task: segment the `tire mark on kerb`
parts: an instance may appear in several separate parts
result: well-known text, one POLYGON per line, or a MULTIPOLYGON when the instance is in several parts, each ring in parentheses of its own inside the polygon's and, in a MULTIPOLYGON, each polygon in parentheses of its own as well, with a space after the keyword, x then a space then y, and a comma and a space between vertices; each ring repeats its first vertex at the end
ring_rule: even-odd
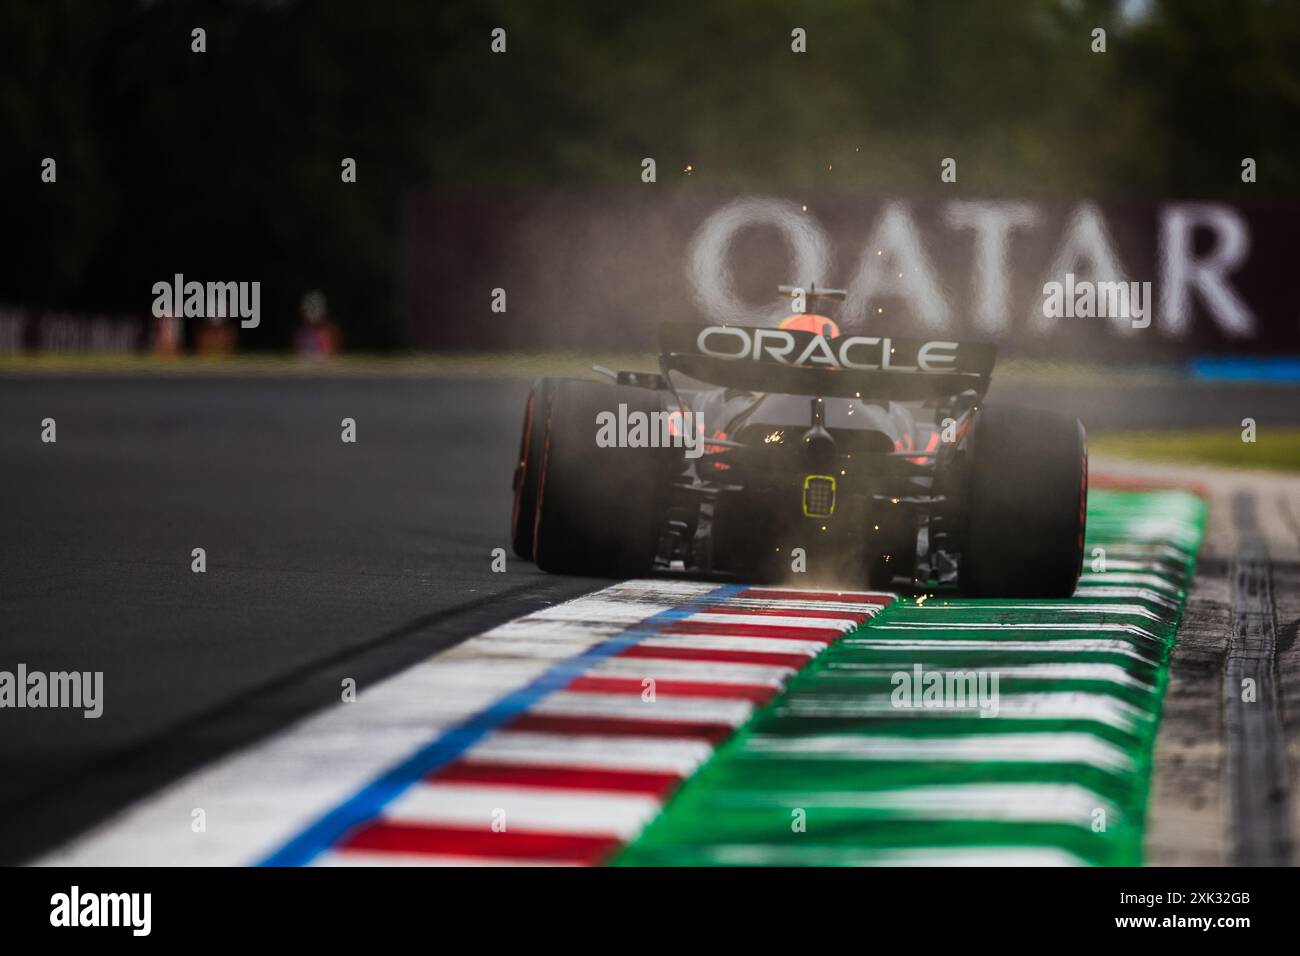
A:
POLYGON ((1237 491, 1232 498, 1232 516, 1239 543, 1233 569, 1232 631, 1225 672, 1225 716, 1235 865, 1250 866, 1289 865, 1291 856, 1285 753, 1280 721, 1275 666, 1277 639, 1269 554, 1256 519, 1256 502, 1251 492, 1237 491), (1254 701, 1243 701, 1245 680, 1254 681, 1254 701))

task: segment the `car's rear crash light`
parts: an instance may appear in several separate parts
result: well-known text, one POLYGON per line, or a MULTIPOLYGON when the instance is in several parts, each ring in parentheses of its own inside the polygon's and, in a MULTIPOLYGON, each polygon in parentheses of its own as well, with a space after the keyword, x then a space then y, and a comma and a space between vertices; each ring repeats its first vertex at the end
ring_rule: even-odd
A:
POLYGON ((836 495, 836 482, 834 477, 815 475, 810 475, 805 478, 803 489, 803 511, 805 516, 823 518, 830 516, 834 511, 836 495))

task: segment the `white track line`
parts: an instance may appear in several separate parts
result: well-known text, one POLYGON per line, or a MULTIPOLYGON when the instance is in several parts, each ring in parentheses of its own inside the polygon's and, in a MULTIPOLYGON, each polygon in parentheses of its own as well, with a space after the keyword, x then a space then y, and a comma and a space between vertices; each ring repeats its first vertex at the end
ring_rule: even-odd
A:
POLYGON ((555 792, 518 787, 426 783, 410 788, 385 811, 384 819, 416 824, 490 828, 496 823, 507 833, 512 828, 609 836, 625 840, 636 834, 660 809, 660 801, 651 797, 572 790, 555 792))

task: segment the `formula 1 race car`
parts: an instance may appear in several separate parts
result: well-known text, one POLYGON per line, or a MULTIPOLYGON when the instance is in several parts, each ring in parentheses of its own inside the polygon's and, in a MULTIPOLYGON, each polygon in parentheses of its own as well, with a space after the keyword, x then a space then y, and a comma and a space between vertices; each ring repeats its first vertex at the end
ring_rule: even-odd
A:
POLYGON ((831 319, 799 314, 778 328, 665 324, 661 331, 661 373, 603 372, 614 381, 547 378, 535 383, 529 395, 514 480, 513 549, 551 573, 626 577, 673 570, 762 581, 816 577, 876 588, 955 589, 977 597, 1065 597, 1073 594, 1082 567, 1088 464, 1082 423, 1040 408, 982 406, 997 351, 991 345, 840 334, 831 319))

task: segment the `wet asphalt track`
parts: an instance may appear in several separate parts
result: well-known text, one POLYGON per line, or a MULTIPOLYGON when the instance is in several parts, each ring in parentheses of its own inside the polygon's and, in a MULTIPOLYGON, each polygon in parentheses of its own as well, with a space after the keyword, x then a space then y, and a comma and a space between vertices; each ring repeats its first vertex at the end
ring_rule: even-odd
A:
MULTIPOLYGON (((491 550, 508 547, 509 483, 525 386, 522 382, 339 378, 9 378, 0 379, 0 669, 104 671, 104 714, 90 721, 78 711, 0 710, 0 863, 24 860, 178 775, 337 699, 345 676, 366 684, 491 625, 600 586, 598 581, 550 578, 510 556, 507 573, 491 573, 491 550), (340 442, 340 419, 357 420, 357 444, 340 442), (41 420, 56 419, 58 443, 40 443, 41 420), (191 550, 206 549, 207 573, 191 573, 191 550)), ((1081 414, 1091 429, 1214 426, 1237 428, 1243 416, 1265 424, 1297 424, 1300 408, 1291 389, 1226 386, 1054 389, 995 386, 994 398, 1049 404, 1081 414)))

